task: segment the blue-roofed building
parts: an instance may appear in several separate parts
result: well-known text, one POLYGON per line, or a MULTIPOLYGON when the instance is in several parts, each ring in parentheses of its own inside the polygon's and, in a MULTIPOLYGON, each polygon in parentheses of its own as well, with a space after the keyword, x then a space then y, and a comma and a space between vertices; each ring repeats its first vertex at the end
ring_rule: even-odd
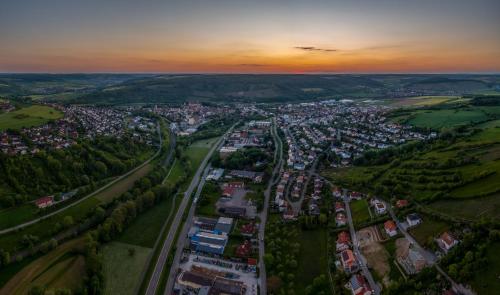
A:
POLYGON ((191 237, 191 246, 194 250, 209 253, 222 255, 223 253, 228 241, 228 236, 224 233, 199 231, 191 237))

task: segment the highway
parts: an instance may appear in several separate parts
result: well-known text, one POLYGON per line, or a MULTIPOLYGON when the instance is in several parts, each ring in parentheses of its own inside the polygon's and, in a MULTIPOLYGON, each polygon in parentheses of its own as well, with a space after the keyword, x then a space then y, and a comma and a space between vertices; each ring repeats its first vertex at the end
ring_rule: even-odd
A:
POLYGON ((259 280, 260 292, 259 294, 263 295, 267 295, 267 277, 264 260, 263 258, 265 253, 265 245, 264 241, 265 233, 265 227, 266 225, 270 199, 270 195, 272 187, 277 184, 280 178, 280 175, 283 169, 283 158, 282 160, 283 151, 282 149, 283 145, 277 133, 275 120, 274 119, 272 133, 275 145, 275 153, 274 158, 279 157, 279 160, 277 161, 267 187, 264 193, 265 198, 264 202, 264 206, 262 211, 260 215, 260 222, 258 238, 259 238, 259 273, 260 275, 259 280))
POLYGON ((380 295, 380 288, 373 278, 373 277, 366 264, 366 260, 362 254, 359 249, 359 243, 357 239, 355 228, 354 228, 352 216, 350 208, 349 200, 345 189, 343 193, 343 198, 345 205, 349 224, 349 228, 350 232, 355 256, 359 259, 358 263, 360 267, 365 278, 367 279, 370 286, 373 290, 376 295, 380 295))
POLYGON ((159 135, 160 144, 158 149, 156 153, 150 158, 144 162, 140 165, 129 171, 89 194, 57 210, 35 219, 6 229, 0 230, 0 235, 8 233, 31 225, 37 223, 41 221, 64 211, 67 209, 72 207, 97 194, 113 185, 118 182, 122 180, 143 167, 149 163, 159 155, 161 151, 162 147, 163 140, 161 134, 159 125, 157 125, 157 131, 159 135))
POLYGON ((154 295, 157 291, 159 282, 167 260, 167 258, 173 243, 179 226, 182 221, 182 217, 189 203, 190 198, 200 179, 202 172, 210 159, 214 151, 218 149, 223 143, 227 134, 231 132, 236 124, 234 124, 213 146, 202 161, 191 181, 190 185, 184 193, 183 198, 169 230, 168 234, 164 242, 159 256, 148 284, 145 294, 150 295, 154 295))
MULTIPOLYGON (((193 222, 196 205, 195 201, 193 201, 192 205, 189 211, 186 221, 183 226, 178 239, 176 247, 176 251, 171 268, 170 267, 169 275, 165 289, 164 294, 169 295, 173 289, 177 273, 177 269, 179 268, 180 261, 185 244, 187 235, 191 227, 193 222)), ((194 199, 195 200, 198 200, 206 181, 206 177, 212 165, 208 164, 204 172, 195 194, 194 199)))

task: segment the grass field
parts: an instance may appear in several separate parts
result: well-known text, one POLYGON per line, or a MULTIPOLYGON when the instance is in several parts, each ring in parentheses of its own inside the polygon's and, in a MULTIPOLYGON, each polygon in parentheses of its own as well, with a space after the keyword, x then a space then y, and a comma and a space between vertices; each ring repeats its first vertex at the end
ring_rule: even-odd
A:
POLYGON ((119 196, 124 193, 128 190, 133 186, 135 181, 145 176, 153 169, 154 165, 150 163, 145 165, 128 176, 112 185, 104 190, 93 196, 95 198, 103 202, 107 203, 112 201, 119 196))
POLYGON ((498 290, 500 290, 500 255, 498 255, 498 249, 500 249, 500 242, 496 242, 488 246, 486 254, 486 261, 488 261, 487 267, 475 273, 474 279, 471 284, 473 288, 478 294, 487 295, 491 295, 498 294, 498 290))
POLYGON ((295 276, 295 289, 298 294, 304 294, 305 288, 312 283, 313 279, 322 274, 328 276, 327 242, 327 232, 323 229, 313 230, 301 231, 297 242, 300 242, 300 251, 298 259, 298 267, 295 276))
POLYGON ((352 212, 353 222, 356 224, 361 223, 367 221, 371 219, 370 214, 368 210, 369 210, 368 202, 367 201, 363 199, 364 200, 357 200, 350 203, 350 207, 352 212))
POLYGON ((415 97, 405 98, 393 100, 391 101, 391 105, 398 106, 430 106, 445 103, 452 102, 459 98, 460 97, 454 96, 419 96, 415 97))
POLYGON ((117 240, 123 243, 152 248, 158 236, 160 231, 172 208, 173 203, 170 196, 169 197, 150 209, 144 214, 139 215, 126 229, 117 240))
POLYGON ((26 294, 34 286, 46 285, 49 289, 54 288, 67 288, 74 291, 82 284, 82 280, 85 273, 85 265, 83 255, 76 254, 75 250, 83 251, 83 239, 75 239, 61 245, 47 254, 35 260, 25 267, 8 281, 6 285, 0 291, 0 295, 15 294, 26 294))
POLYGON ((482 111, 477 109, 460 109, 456 110, 452 109, 445 109, 441 110, 433 110, 417 112, 414 117, 409 119, 408 124, 413 125, 418 127, 438 129, 445 127, 452 127, 460 125, 467 124, 471 122, 478 122, 488 119, 487 115, 482 111))
POLYGON ((0 210, 0 229, 3 229, 11 227, 31 219, 35 214, 37 212, 37 208, 32 204, 24 204, 19 206, 11 208, 0 210))
POLYGON ((53 108, 48 106, 36 105, 31 106, 27 107, 14 111, 8 113, 4 113, 0 115, 0 130, 11 129, 21 129, 25 127, 31 127, 41 125, 46 123, 50 120, 54 120, 62 117, 63 113, 53 108))
POLYGON ((38 236, 42 241, 51 237, 49 230, 53 228, 56 223, 62 223, 65 216, 72 216, 75 221, 79 220, 84 218, 88 212, 100 203, 100 201, 92 197, 91 197, 72 207, 71 207, 64 211, 18 231, 16 231, 0 236, 0 244, 4 250, 11 251, 15 247, 16 247, 24 235, 33 235, 38 236))
POLYGON ((409 232, 415 239, 418 243, 422 245, 426 245, 430 242, 430 238, 436 237, 440 234, 448 229, 448 224, 444 222, 440 221, 434 220, 428 217, 423 217, 423 222, 419 225, 409 230, 409 232))
POLYGON ((427 206, 437 212, 446 212, 447 215, 470 220, 475 220, 482 217, 493 218, 499 220, 500 218, 500 193, 498 193, 490 196, 478 198, 459 200, 442 200, 433 203, 427 206))
POLYGON ((117 294, 135 294, 136 288, 140 284, 141 274, 143 273, 146 262, 152 250, 153 249, 116 242, 112 242, 104 246, 102 250, 103 256, 103 262, 105 281, 105 290, 104 294, 108 294, 112 295, 117 294), (129 253, 129 249, 132 249, 136 252, 131 256, 129 253))

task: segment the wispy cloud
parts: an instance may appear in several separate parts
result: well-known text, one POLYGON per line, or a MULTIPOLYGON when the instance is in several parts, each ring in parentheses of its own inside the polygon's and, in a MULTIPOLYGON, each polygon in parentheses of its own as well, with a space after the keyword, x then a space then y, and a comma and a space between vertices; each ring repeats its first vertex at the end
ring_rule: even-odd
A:
POLYGON ((295 46, 294 49, 298 49, 299 50, 312 52, 316 51, 323 52, 333 52, 337 51, 337 49, 323 48, 312 46, 295 46))
POLYGON ((253 67, 265 67, 270 65, 263 64, 249 63, 241 63, 243 64, 239 64, 238 66, 253 67))

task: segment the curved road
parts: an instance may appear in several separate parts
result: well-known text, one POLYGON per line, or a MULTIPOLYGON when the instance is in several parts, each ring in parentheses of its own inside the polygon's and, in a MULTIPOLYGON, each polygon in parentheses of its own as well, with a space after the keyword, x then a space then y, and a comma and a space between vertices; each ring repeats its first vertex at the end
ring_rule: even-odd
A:
POLYGON ((162 145, 163 141, 159 125, 157 125, 157 131, 159 135, 160 143, 158 151, 150 158, 142 164, 122 175, 95 191, 81 198, 74 202, 69 204, 66 206, 38 218, 15 226, 10 228, 0 230, 0 235, 8 233, 28 226, 39 222, 66 210, 67 209, 72 207, 97 194, 111 186, 117 182, 127 177, 144 166, 146 165, 159 155, 162 149, 162 145))

